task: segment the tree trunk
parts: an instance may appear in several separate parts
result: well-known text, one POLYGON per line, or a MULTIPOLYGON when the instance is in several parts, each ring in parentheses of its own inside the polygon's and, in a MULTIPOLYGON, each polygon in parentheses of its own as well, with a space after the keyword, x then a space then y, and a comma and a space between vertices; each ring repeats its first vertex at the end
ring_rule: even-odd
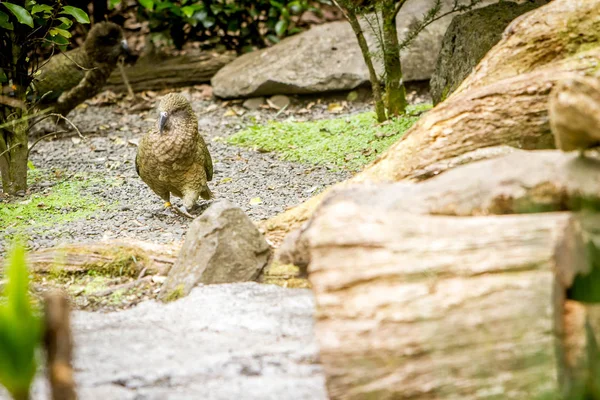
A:
MULTIPOLYGON (((523 16, 508 27, 504 38, 487 54, 473 73, 448 99, 426 114, 397 143, 348 182, 416 180, 428 178, 444 170, 443 165, 485 148, 495 146, 508 146, 524 149, 554 148, 554 140, 549 127, 547 105, 550 91, 558 81, 570 77, 572 73, 592 73, 597 70, 597 61, 600 57, 597 30, 591 28, 600 18, 600 0, 555 0, 523 16), (440 166, 439 170, 432 170, 431 165, 440 166)), ((291 230, 301 225, 311 214, 324 197, 325 192, 298 206, 262 223, 269 239, 277 243, 291 230)))
POLYGON ((402 72, 395 11, 396 0, 384 0, 381 5, 382 9, 383 31, 383 57, 386 76, 386 97, 387 115, 389 119, 393 116, 398 116, 405 113, 407 104, 405 87, 402 81, 402 72))
MULTIPOLYGON (((141 56, 135 65, 126 67, 125 70, 133 90, 137 92, 147 90, 159 90, 167 88, 174 88, 184 86, 189 86, 209 82, 218 70, 235 58, 235 54, 226 52, 222 54, 191 50, 181 55, 169 55, 150 53, 141 56)), ((117 92, 123 92, 127 91, 119 70, 115 70, 109 78, 105 88, 117 92)))
POLYGON ((330 398, 335 399, 409 399, 518 399, 551 398, 583 399, 587 385, 593 383, 593 361, 600 356, 590 335, 585 334, 588 324, 585 306, 566 299, 566 293, 575 275, 589 272, 590 262, 585 256, 585 245, 578 220, 568 213, 489 217, 457 217, 413 215, 394 208, 376 207, 341 195, 329 199, 312 221, 306 233, 311 253, 309 276, 317 302, 316 330, 330 398))
POLYGON ((368 44, 366 40, 361 26, 357 18, 354 6, 349 7, 337 5, 341 9, 353 30, 357 38, 358 43, 366 65, 367 65, 375 103, 375 110, 378 122, 382 122, 387 119, 385 111, 385 107, 381 91, 380 82, 375 69, 368 44))
POLYGON ((0 153, 4 153, 0 158, 0 167, 2 178, 3 189, 6 193, 13 194, 27 189, 28 134, 29 126, 28 121, 18 121, 22 117, 20 112, 17 112, 12 124, 8 128, 8 130, 1 131, 4 137, 4 144, 0 148, 5 148, 0 153))

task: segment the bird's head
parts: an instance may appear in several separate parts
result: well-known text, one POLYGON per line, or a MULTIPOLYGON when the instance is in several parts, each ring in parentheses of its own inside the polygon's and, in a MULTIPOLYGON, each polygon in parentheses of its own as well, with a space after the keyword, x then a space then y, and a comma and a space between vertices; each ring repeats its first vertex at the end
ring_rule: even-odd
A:
POLYGON ((161 134, 172 125, 181 125, 186 123, 197 124, 196 117, 188 100, 182 95, 178 93, 171 93, 164 96, 161 100, 158 107, 159 116, 158 125, 159 133, 161 134))
POLYGON ((110 22, 101 22, 94 25, 89 32, 84 45, 85 50, 96 62, 105 63, 115 63, 121 55, 130 55, 130 51, 127 42, 124 38, 122 29, 117 24, 110 22))

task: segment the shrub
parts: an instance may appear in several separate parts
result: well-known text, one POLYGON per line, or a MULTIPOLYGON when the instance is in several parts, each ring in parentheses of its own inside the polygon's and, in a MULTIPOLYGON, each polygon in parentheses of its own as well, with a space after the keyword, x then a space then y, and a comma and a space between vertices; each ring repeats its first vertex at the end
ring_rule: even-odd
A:
MULTIPOLYGON (((301 31, 297 24, 298 17, 306 11, 320 12, 315 3, 330 3, 324 0, 313 1, 305 0, 286 1, 264 0, 206 0, 202 1, 182 0, 140 0, 137 9, 138 19, 148 21, 151 32, 166 34, 180 50, 184 43, 191 40, 203 42, 209 45, 221 44, 238 52, 247 51, 254 47, 264 47, 277 42, 284 37, 301 31)), ((121 4, 122 0, 111 0, 111 7, 121 4)))
POLYGON ((28 399, 30 387, 36 372, 36 351, 41 342, 42 332, 42 325, 40 315, 33 310, 28 292, 29 288, 28 270, 26 266, 24 249, 20 246, 15 246, 7 262, 7 276, 8 280, 2 297, 0 297, 0 384, 6 388, 15 400, 28 399))

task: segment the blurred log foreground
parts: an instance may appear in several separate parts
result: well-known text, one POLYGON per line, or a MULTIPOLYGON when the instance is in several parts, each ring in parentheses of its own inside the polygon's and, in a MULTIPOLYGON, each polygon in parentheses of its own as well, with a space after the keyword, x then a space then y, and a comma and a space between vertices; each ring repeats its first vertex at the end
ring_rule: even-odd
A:
MULTIPOLYGON (((421 119, 407 135, 355 178, 267 223, 274 237, 306 220, 302 227, 284 240, 275 258, 281 263, 292 263, 306 269, 316 298, 316 332, 329 395, 333 399, 600 399, 600 190, 600 156, 596 152, 585 157, 553 150, 554 140, 548 121, 548 96, 557 83, 580 74, 596 74, 600 52, 600 0, 556 0, 512 22, 503 38, 452 96, 421 119)), ((594 108, 582 103, 581 112, 594 108)))
MULTIPOLYGON (((548 121, 547 108, 548 95, 556 83, 572 73, 597 73, 600 56, 600 0, 556 0, 519 17, 508 26, 501 41, 489 52, 471 74, 448 99, 423 116, 406 134, 380 157, 349 181, 341 183, 338 187, 357 182, 416 181, 425 180, 457 165, 495 156, 513 149, 544 149, 555 148, 548 121), (488 151, 491 146, 507 146, 499 151, 488 151)), ((264 222, 262 226, 270 240, 277 243, 288 233, 307 220, 327 193, 323 193, 292 209, 264 222)))
MULTIPOLYGON (((135 92, 195 85, 209 82, 218 70, 235 58, 234 53, 215 53, 197 50, 190 50, 182 55, 170 55, 158 53, 154 51, 143 54, 133 66, 127 66, 125 70, 130 84, 135 92)), ((126 92, 127 90, 120 72, 117 68, 110 77, 104 88, 116 92, 126 92)))
POLYGON ((523 151, 462 166, 422 183, 361 184, 334 191, 323 202, 300 234, 284 242, 280 249, 279 259, 306 266, 317 302, 316 331, 331 399, 600 399, 600 321, 595 303, 600 300, 600 252, 595 248, 600 239, 600 214, 600 159, 583 158, 553 150, 523 151))

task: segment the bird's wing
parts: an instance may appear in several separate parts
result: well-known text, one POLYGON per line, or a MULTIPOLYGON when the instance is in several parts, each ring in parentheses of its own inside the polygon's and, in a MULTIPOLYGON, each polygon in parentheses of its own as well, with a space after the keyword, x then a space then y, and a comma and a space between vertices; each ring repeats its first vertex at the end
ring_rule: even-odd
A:
POLYGON ((204 167, 208 181, 211 181, 213 177, 213 168, 212 159, 210 154, 206 146, 204 146, 204 167))
POLYGON ((140 176, 139 167, 139 153, 136 153, 135 162, 135 169, 138 176, 140 176))
POLYGON ((203 157, 203 165, 206 175, 208 181, 211 181, 213 176, 213 166, 212 159, 205 142, 203 136, 199 135, 198 145, 198 149, 203 157))
POLYGON ((55 111, 64 115, 65 115, 88 98, 92 97, 98 93, 108 78, 112 69, 105 66, 97 66, 86 71, 83 79, 74 87, 70 90, 62 94, 55 105, 55 111))

